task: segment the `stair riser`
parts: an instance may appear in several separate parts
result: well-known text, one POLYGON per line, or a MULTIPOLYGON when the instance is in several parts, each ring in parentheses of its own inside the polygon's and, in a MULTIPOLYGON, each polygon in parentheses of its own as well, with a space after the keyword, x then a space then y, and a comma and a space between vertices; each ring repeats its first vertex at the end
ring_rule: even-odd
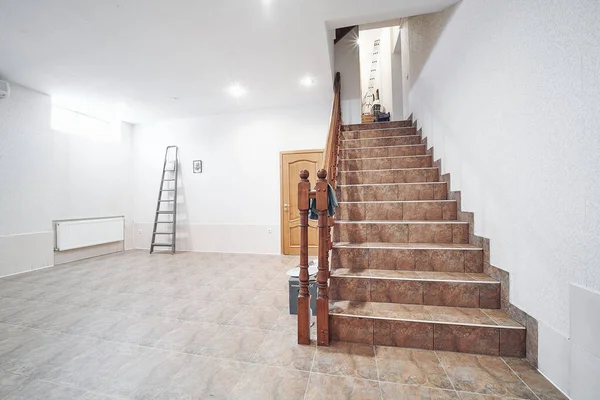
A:
POLYGON ((337 216, 339 220, 359 221, 364 220, 389 220, 393 221, 406 220, 456 220, 457 216, 457 203, 454 201, 441 201, 437 202, 417 202, 395 203, 340 203, 337 216))
POLYGON ((432 168, 432 157, 428 155, 426 156, 412 156, 393 158, 378 158, 364 159, 342 160, 340 162, 340 171, 376 170, 396 169, 413 168, 432 168))
POLYGON ((355 184, 372 184, 395 183, 410 183, 435 182, 439 182, 439 170, 436 168, 418 169, 369 171, 350 171, 340 172, 338 176, 338 183, 342 185, 355 184))
POLYGON ((468 243, 469 232, 467 224, 454 224, 450 223, 440 224, 433 223, 411 224, 404 224, 400 223, 394 224, 353 223, 349 224, 336 224, 334 231, 334 242, 340 242, 363 243, 377 243, 381 242, 390 243, 430 243, 447 244, 451 243, 462 244, 468 243))
POLYGON ((409 145, 411 146, 389 147, 363 148, 342 150, 340 157, 344 159, 370 158, 383 157, 410 156, 415 155, 426 155, 426 150, 425 145, 409 145))
POLYGON ((406 127, 412 127, 412 121, 393 121, 391 122, 379 122, 375 123, 359 124, 343 125, 343 131, 369 130, 378 129, 384 129, 406 127))
POLYGON ((413 348, 508 357, 525 357, 525 329, 517 329, 447 324, 430 322, 420 322, 385 320, 366 317, 359 317, 330 315, 330 330, 332 340, 388 346, 413 348))
POLYGON ((438 183, 410 184, 362 186, 339 186, 337 192, 337 196, 339 200, 352 202, 357 201, 403 201, 426 200, 446 200, 447 194, 447 187, 445 182, 438 183))
POLYGON ((341 145, 341 149, 354 149, 368 147, 397 146, 408 145, 416 145, 421 144, 421 140, 419 136, 411 136, 388 137, 358 140, 342 140, 341 145))
POLYGON ((407 304, 475 308, 481 308, 496 309, 500 308, 500 283, 473 283, 467 282, 403 280, 368 278, 330 277, 330 300, 339 300, 407 304))
POLYGON ((416 135, 416 128, 410 127, 400 128, 381 130, 372 130, 350 131, 346 131, 342 133, 342 139, 362 139, 384 137, 395 136, 399 136, 416 135))
POLYGON ((445 249, 397 249, 375 248, 339 248, 335 247, 332 251, 332 259, 331 264, 332 268, 401 270, 406 271, 424 271, 447 272, 478 273, 483 272, 483 250, 445 249))

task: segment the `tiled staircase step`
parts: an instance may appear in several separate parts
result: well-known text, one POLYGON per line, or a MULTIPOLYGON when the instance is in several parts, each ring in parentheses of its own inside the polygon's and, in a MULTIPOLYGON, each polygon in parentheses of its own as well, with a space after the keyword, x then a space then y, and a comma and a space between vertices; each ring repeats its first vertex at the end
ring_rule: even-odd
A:
POLYGON ((525 357, 525 328, 512 319, 504 312, 500 310, 401 304, 374 302, 330 301, 330 331, 333 340, 364 343, 389 346, 404 347, 510 357, 525 357))
POLYGON ((418 155, 416 156, 406 156, 390 157, 372 158, 350 159, 341 159, 339 164, 340 166, 340 171, 374 170, 391 169, 420 168, 431 168, 433 163, 431 155, 418 155))
POLYGON ((342 268, 351 269, 374 269, 393 270, 479 273, 483 272, 483 249, 469 244, 397 243, 335 243, 333 247, 331 265, 332 269, 342 268))
POLYGON ((337 191, 337 196, 340 201, 346 201, 350 202, 361 201, 399 201, 422 200, 446 200, 447 194, 447 184, 444 182, 430 182, 428 183, 405 183, 383 184, 349 185, 339 185, 337 191))
POLYGON ((386 146, 380 147, 365 147, 342 150, 340 157, 343 159, 370 158, 403 156, 420 155, 426 155, 426 146, 422 143, 417 145, 386 146))
POLYGON ((469 237, 469 226, 468 222, 453 221, 349 221, 335 220, 336 229, 334 229, 334 242, 355 242, 359 243, 368 242, 409 243, 455 243, 464 244, 468 243, 469 237))
POLYGON ((392 221, 409 220, 419 220, 423 221, 432 220, 457 220, 457 202, 454 200, 425 200, 423 201, 375 201, 353 202, 340 202, 337 215, 336 217, 340 220, 358 221, 365 220, 388 220, 392 221))
POLYGON ((403 121, 381 122, 368 123, 366 124, 359 124, 343 125, 343 131, 367 130, 378 129, 384 129, 404 127, 412 127, 413 123, 408 120, 403 121))
POLYGON ((430 168, 420 168, 400 169, 378 170, 346 171, 339 171, 338 179, 338 183, 342 185, 355 184, 371 184, 394 183, 410 183, 439 182, 439 168, 432 167, 430 168))
POLYGON ((474 308, 485 308, 496 309, 500 308, 500 283, 482 273, 453 273, 363 269, 337 269, 332 272, 330 280, 330 299, 369 302, 379 302, 474 308))
POLYGON ((411 135, 407 136, 400 136, 380 137, 360 139, 341 140, 341 149, 348 149, 370 147, 395 146, 404 145, 414 145, 421 144, 421 137, 415 135, 411 135))
POLYGON ((402 127, 398 128, 380 129, 368 130, 346 131, 342 132, 342 139, 361 139, 381 137, 395 136, 416 135, 417 132, 415 127, 402 127))

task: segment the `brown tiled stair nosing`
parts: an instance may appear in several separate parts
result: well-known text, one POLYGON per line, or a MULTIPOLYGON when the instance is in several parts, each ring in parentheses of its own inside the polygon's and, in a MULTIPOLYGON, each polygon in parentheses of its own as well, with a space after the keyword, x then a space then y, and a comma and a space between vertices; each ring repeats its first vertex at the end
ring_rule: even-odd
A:
POLYGON ((366 149, 375 148, 386 147, 409 146, 418 146, 424 143, 404 144, 388 144, 381 146, 372 146, 350 147, 344 147, 344 142, 356 142, 362 140, 380 140, 413 138, 419 136, 413 135, 406 135, 402 136, 380 136, 367 138, 353 139, 342 139, 340 150, 366 149))
MULTIPOLYGON (((334 304, 345 300, 330 300, 330 307, 329 316, 340 316, 352 318, 358 318, 378 320, 425 323, 434 324, 460 326, 465 326, 489 328, 509 329, 520 330, 526 330, 526 328, 517 322, 511 319, 514 325, 500 324, 493 319, 489 314, 500 311, 496 309, 486 309, 478 308, 472 309, 461 307, 436 306, 424 305, 422 307, 437 309, 472 310, 479 310, 489 318, 495 325, 469 322, 449 321, 442 321, 434 319, 398 317, 386 316, 364 313, 352 313, 336 312, 331 310, 334 306, 334 304)), ((376 304, 390 304, 402 306, 402 304, 388 303, 362 302, 353 301, 354 304, 365 304, 369 303, 376 304)))
POLYGON ((353 133, 367 131, 383 131, 398 130, 402 129, 411 130, 417 131, 415 127, 409 126, 401 126, 399 127, 379 128, 368 129, 350 130, 345 130, 341 131, 345 134, 346 133, 353 133))
POLYGON ((459 250, 482 251, 485 249, 469 244, 431 243, 394 243, 372 242, 350 243, 352 242, 337 242, 332 244, 334 249, 356 248, 373 249, 386 249, 409 250, 459 250))
MULTIPOLYGON (((486 275, 487 280, 480 279, 480 277, 471 277, 471 279, 448 279, 447 276, 453 273, 428 271, 420 271, 423 272, 428 272, 430 276, 424 277, 417 277, 401 276, 404 275, 418 275, 418 271, 390 270, 368 269, 367 268, 360 270, 369 275, 349 274, 351 275, 340 275, 340 273, 347 271, 352 271, 352 269, 344 268, 337 269, 333 269, 330 276, 339 279, 343 279, 347 278, 352 279, 374 279, 404 281, 433 282, 467 283, 474 284, 492 284, 499 285, 500 282, 486 275), (389 275, 398 275, 396 276, 385 276, 377 275, 384 271, 389 275), (440 275, 440 278, 436 278, 435 274, 440 275)), ((456 275, 485 275, 482 273, 454 273, 456 275)))
POLYGON ((433 156, 426 154, 422 155, 418 155, 402 156, 398 156, 376 157, 370 157, 358 158, 344 159, 340 159, 341 162, 346 161, 368 160, 381 159, 398 159, 415 158, 419 157, 420 158, 430 158, 433 156))
POLYGON ((362 150, 375 149, 396 148, 417 147, 423 147, 426 145, 422 144, 410 144, 406 145, 397 145, 375 146, 369 146, 353 148, 341 148, 340 151, 342 152, 353 151, 362 150))
POLYGON ((334 223, 337 224, 376 224, 405 225, 414 225, 437 224, 460 225, 468 225, 469 222, 460 221, 456 220, 355 220, 335 220, 334 223))
POLYGON ((400 121, 378 122, 373 122, 356 124, 352 124, 342 125, 342 131, 346 132, 347 131, 373 130, 402 128, 406 127, 408 128, 413 127, 412 121, 408 120, 404 120, 400 121), (351 129, 355 127, 357 129, 351 129))
MULTIPOLYGON (((398 204, 409 203, 449 203, 458 202, 455 200, 388 200, 390 201, 382 200, 375 201, 339 201, 338 204, 361 204, 365 203, 374 204, 381 204, 394 203, 398 204)), ((349 186, 360 186, 358 185, 346 185, 349 186)))
MULTIPOLYGON (((341 184, 337 185, 337 188, 350 187, 356 187, 379 186, 392 186, 415 185, 445 185, 447 182, 402 182, 400 183, 378 183, 356 184, 341 184)), ((354 170, 350 172, 355 172, 354 170)))
MULTIPOLYGON (((437 167, 417 167, 413 168, 397 168, 369 170, 341 170, 337 172, 340 173, 350 173, 371 172, 377 172, 377 173, 389 171, 404 171, 425 170, 439 170, 439 168, 437 167)), ((440 182, 429 182, 432 183, 442 183, 440 182)))

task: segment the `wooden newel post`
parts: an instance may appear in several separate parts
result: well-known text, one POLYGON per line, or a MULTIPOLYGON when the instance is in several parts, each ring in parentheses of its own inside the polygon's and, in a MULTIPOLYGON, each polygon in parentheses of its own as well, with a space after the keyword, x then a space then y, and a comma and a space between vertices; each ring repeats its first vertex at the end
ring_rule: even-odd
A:
POLYGON ((318 180, 316 187, 316 206, 318 213, 318 230, 319 236, 317 285, 318 283, 317 310, 317 345, 329 346, 329 308, 328 289, 329 267, 328 261, 329 249, 329 241, 328 234, 329 228, 328 205, 328 192, 327 171, 322 169, 317 172, 318 180))
POLYGON ((300 267, 299 280, 300 286, 298 300, 298 344, 310 344, 310 318, 309 309, 310 299, 309 295, 308 252, 308 225, 309 195, 310 188, 309 173, 306 169, 300 172, 300 181, 298 185, 298 206, 300 217, 300 267))

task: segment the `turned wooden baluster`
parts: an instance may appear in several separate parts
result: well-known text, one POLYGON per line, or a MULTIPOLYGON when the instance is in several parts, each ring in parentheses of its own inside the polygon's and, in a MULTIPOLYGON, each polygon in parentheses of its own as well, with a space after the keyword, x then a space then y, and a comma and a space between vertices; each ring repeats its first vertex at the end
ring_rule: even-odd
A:
POLYGON ((328 206, 328 193, 327 172, 324 168, 317 172, 318 180, 316 186, 316 206, 318 213, 318 232, 319 236, 317 286, 318 284, 317 309, 317 345, 329 346, 329 308, 328 289, 329 267, 328 260, 329 250, 328 233, 329 229, 328 206))
POLYGON ((300 286, 298 300, 298 344, 310 344, 310 306, 309 285, 308 262, 308 227, 309 193, 310 189, 309 174, 308 170, 301 170, 300 175, 301 180, 298 185, 298 206, 300 217, 300 267, 299 280, 300 286))

